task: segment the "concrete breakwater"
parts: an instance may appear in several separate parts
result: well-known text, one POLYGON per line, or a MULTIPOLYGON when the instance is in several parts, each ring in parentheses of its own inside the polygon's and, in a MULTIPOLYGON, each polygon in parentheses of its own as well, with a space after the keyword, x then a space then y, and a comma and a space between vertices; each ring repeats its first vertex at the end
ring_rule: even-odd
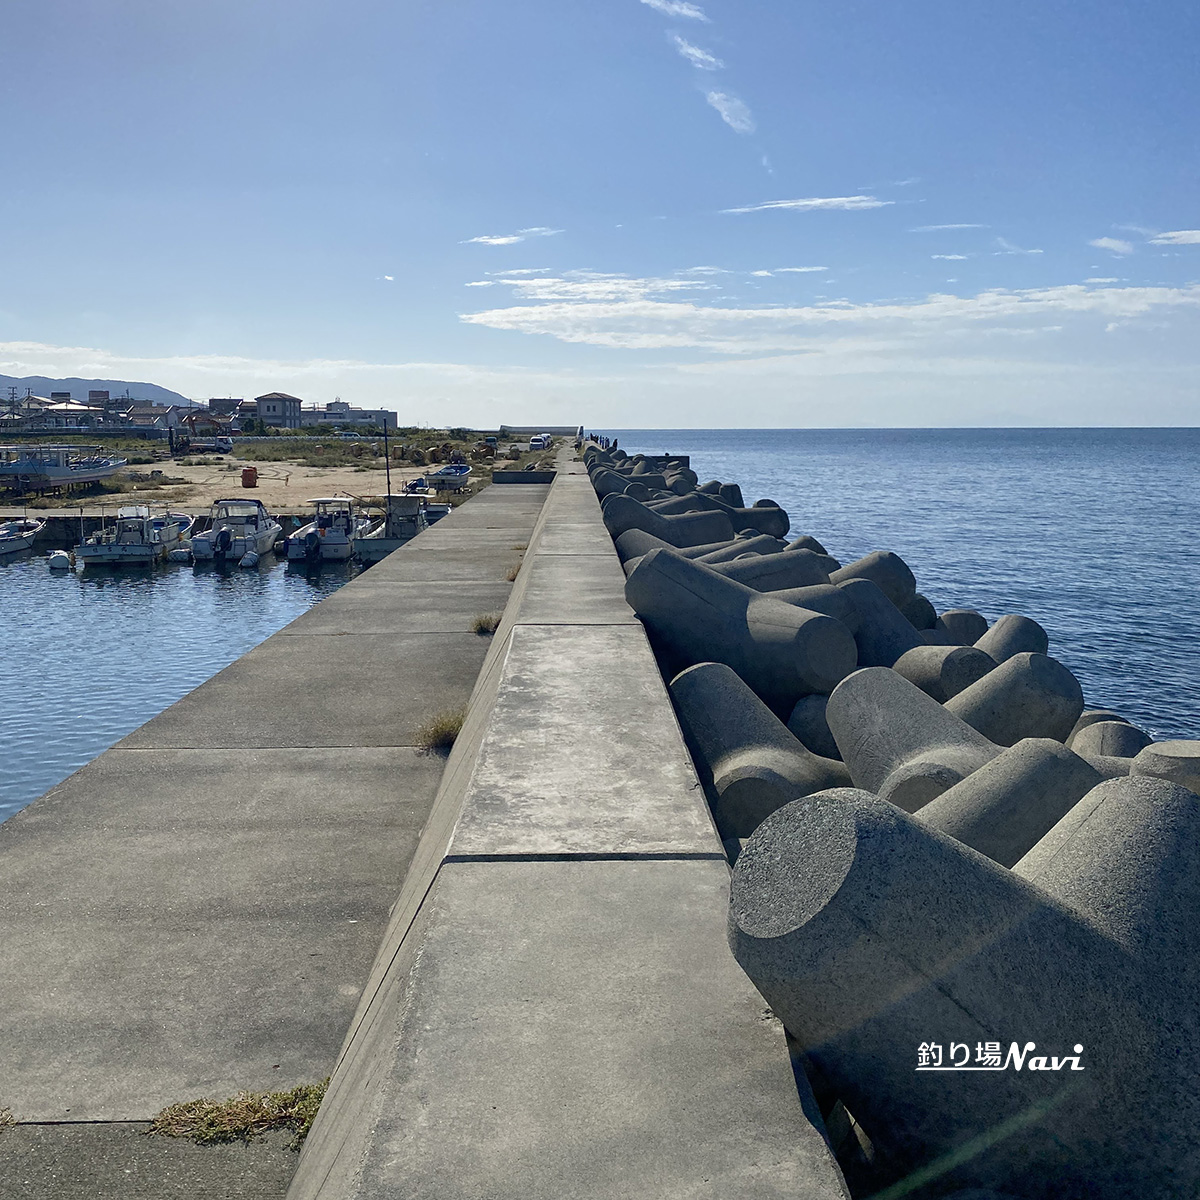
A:
POLYGON ((1195 1120, 1196 1014, 1189 983, 1199 961, 1192 919, 1199 881, 1200 742, 1154 742, 1114 711, 1086 708, 1082 690, 1036 622, 1014 613, 991 623, 969 608, 936 614, 905 563, 883 550, 843 566, 810 534, 797 538, 786 513, 767 499, 747 507, 736 484, 700 481, 685 465, 587 448, 584 457, 627 574, 625 594, 650 633, 733 869, 728 935, 736 957, 789 1029, 856 1194, 943 1195, 957 1186, 1025 1197, 1122 1197, 1191 1195, 1200 1176, 1188 1132, 1195 1120))

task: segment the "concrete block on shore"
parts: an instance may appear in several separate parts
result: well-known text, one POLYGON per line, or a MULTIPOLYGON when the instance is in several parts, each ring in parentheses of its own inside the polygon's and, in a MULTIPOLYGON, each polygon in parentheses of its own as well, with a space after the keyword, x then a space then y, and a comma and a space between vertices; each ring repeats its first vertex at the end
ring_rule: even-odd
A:
POLYGON ((787 722, 788 729, 812 752, 824 758, 841 761, 841 753, 829 727, 826 712, 828 696, 814 694, 798 700, 787 722))
POLYGON ((670 690, 688 742, 710 788, 713 816, 722 838, 747 838, 769 814, 792 800, 830 787, 849 786, 850 776, 843 763, 816 755, 806 748, 726 664, 703 662, 684 671, 671 682, 670 690))
MULTIPOLYGON (((940 1162, 942 1187, 983 1187, 1035 1200, 1116 1200, 1189 1194, 1200 1180, 1196 1157, 1187 1150, 1196 1117, 1197 1015, 1161 964, 1183 958, 1178 942, 1193 937, 1173 916, 1196 911, 1196 817, 1177 796, 1131 808, 1127 794, 1107 798, 1103 826, 1075 855, 1006 869, 861 791, 842 789, 798 799, 769 817, 743 847, 733 870, 729 930, 733 953, 808 1056, 865 1130, 891 1180, 940 1162), (1165 943, 1141 931, 1140 917, 1165 906, 1171 915, 1165 943), (974 1064, 994 1044, 998 1070, 947 1070, 951 1062, 974 1064), (1135 862, 1127 864, 1119 848, 1133 838, 1135 862)), ((1078 823, 1076 837, 1088 837, 1091 819, 1078 823)))
POLYGON ((625 598, 655 636, 687 665, 708 661, 726 662, 775 711, 789 711, 802 694, 830 691, 854 666, 856 653, 852 634, 835 619, 772 599, 718 573, 710 567, 683 558, 667 550, 655 550, 644 556, 625 584, 625 598))
POLYGON ((839 585, 853 603, 859 615, 858 627, 855 633, 860 666, 890 667, 906 652, 925 644, 922 637, 874 582, 865 578, 853 578, 839 585))
POLYGON ((1000 663, 1020 653, 1047 653, 1049 640, 1046 631, 1035 620, 1015 614, 1009 614, 998 619, 974 644, 1000 663))
POLYGON ((921 809, 917 819, 969 846, 1003 866, 1012 867, 1091 790, 1102 782, 1100 774, 1080 757, 1053 739, 1024 739, 1004 751, 921 809))
POLYGON ((988 622, 980 613, 973 609, 951 609, 941 614, 933 627, 947 636, 950 643, 967 646, 973 645, 988 631, 988 622))
POLYGON ((918 631, 922 631, 934 628, 937 620, 936 611, 931 601, 918 591, 909 601, 899 607, 902 613, 918 631))
POLYGON ((893 669, 940 703, 944 703, 982 678, 996 667, 994 660, 984 653, 971 646, 945 646, 921 645, 905 652, 893 665, 893 669))
POLYGON ((674 516, 663 516, 625 495, 611 494, 602 501, 603 520, 611 535, 616 537, 630 529, 641 529, 675 546, 682 547, 732 540, 735 530, 724 512, 687 513, 674 516))
POLYGON ((853 672, 832 691, 826 710, 827 721, 856 787, 871 792, 909 812, 916 811, 993 759, 1001 749, 908 681, 887 668, 873 667, 853 672))
POLYGON ((1126 719, 1118 713, 1110 709, 1085 709, 1078 719, 1067 740, 1067 745, 1071 744, 1076 734, 1091 724, 1107 721, 1125 721, 1126 719))
POLYGON ((861 619, 850 595, 843 589, 831 584, 826 583, 803 587, 784 589, 771 592, 771 598, 830 616, 842 622, 852 634, 857 632, 861 619))
POLYGON ((1081 685, 1065 666, 1044 654, 1020 652, 1008 658, 991 672, 946 702, 946 708, 996 744, 1010 746, 1024 738, 1051 738, 1064 743, 1083 709, 1083 697, 1081 685))
POLYGON ((1200 794, 1200 741, 1190 740, 1169 740, 1148 745, 1134 757, 1130 770, 1130 776, 1147 776, 1169 780, 1200 794))
POLYGON ((786 549, 786 544, 780 539, 764 534, 753 534, 749 536, 740 533, 731 543, 714 550, 710 550, 701 555, 689 554, 689 556, 711 564, 730 561, 746 554, 755 554, 759 555, 778 554, 786 549))
POLYGON ((889 551, 875 551, 833 572, 830 577, 831 581, 838 584, 855 579, 870 579, 897 608, 901 609, 911 601, 916 593, 916 582, 911 570, 899 556, 889 551))
POLYGON ((1068 743, 1077 754, 1127 758, 1132 758, 1153 741, 1149 734, 1126 721, 1101 721, 1092 723, 1070 736, 1068 743))
POLYGON ((828 555, 828 552, 824 545, 815 538, 808 535, 803 535, 787 543, 786 549, 791 550, 802 549, 806 549, 822 555, 828 555))
POLYGON ((703 560, 715 571, 761 592, 772 592, 829 583, 830 578, 818 556, 805 549, 778 553, 764 554, 760 553, 723 561, 703 560))

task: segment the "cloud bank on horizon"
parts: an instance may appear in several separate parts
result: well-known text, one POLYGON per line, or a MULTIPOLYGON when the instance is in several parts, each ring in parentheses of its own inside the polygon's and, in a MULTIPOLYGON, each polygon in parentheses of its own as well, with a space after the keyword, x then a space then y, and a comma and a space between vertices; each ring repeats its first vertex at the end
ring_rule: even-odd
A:
POLYGON ((661 424, 710 424, 733 403, 746 424, 804 422, 787 398, 820 390, 834 419, 877 411, 865 395, 897 396, 897 424, 989 410, 1032 422, 1179 421, 1200 356, 1200 236, 1191 171, 1200 85, 1188 52, 1189 10, 1168 0, 1153 22, 1130 29, 1118 0, 1102 0, 1085 14, 1019 0, 1000 9, 881 8, 852 30, 837 7, 800 11, 785 0, 750 7, 649 0, 585 9, 538 0, 518 10, 478 5, 466 27, 445 9, 381 11, 370 28, 338 20, 336 0, 313 0, 300 11, 266 0, 234 18, 220 5, 150 16, 133 8, 105 18, 130 54, 130 87, 98 96, 86 86, 95 43, 70 17, 72 0, 48 0, 15 14, 8 40, 34 73, 56 77, 54 97, 15 93, 6 150, 14 177, 50 179, 66 159, 112 186, 43 195, 15 187, 1 198, 9 226, 27 231, 6 262, 0 371, 11 374, 149 376, 198 398, 271 384, 313 398, 433 406, 457 423, 492 420, 491 405, 510 404, 503 419, 541 419, 528 405, 588 403, 590 422, 659 408, 661 424), (199 62, 214 85, 204 107, 185 84, 199 62), (288 17, 289 55, 256 57, 288 17), (172 64, 166 82, 144 63, 172 64))

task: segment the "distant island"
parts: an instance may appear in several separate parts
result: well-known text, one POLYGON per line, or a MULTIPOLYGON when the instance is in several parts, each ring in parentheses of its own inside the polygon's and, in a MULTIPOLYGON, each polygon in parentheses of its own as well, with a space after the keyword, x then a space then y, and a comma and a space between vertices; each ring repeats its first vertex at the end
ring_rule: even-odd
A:
POLYGON ((13 387, 18 388, 18 399, 25 396, 27 389, 40 396, 49 397, 52 392, 69 392, 76 401, 86 402, 90 391, 107 391, 113 398, 127 393, 133 400, 166 405, 190 405, 194 402, 178 393, 158 385, 144 382, 102 379, 63 378, 57 379, 40 376, 15 377, 0 374, 0 400, 13 387))

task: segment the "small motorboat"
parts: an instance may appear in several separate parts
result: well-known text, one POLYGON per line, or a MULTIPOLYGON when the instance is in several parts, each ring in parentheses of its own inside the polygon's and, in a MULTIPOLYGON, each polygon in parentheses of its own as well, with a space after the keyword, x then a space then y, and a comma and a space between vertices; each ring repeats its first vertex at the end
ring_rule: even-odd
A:
POLYGON ((428 526, 424 497, 413 494, 390 494, 382 498, 382 518, 368 530, 353 540, 353 555, 360 563, 369 564, 377 562, 412 539, 428 526))
POLYGON ((250 550, 260 556, 271 551, 282 532, 282 527, 276 519, 268 513, 261 501, 238 498, 217 500, 211 507, 209 529, 191 536, 191 550, 194 561, 241 561, 250 550))
POLYGON ((45 525, 45 521, 26 517, 7 520, 0 524, 0 556, 30 549, 37 535, 45 525))
POLYGON ((425 477, 428 487, 441 491, 459 491, 468 484, 471 470, 470 465, 463 463, 451 463, 436 471, 427 473, 425 477))
POLYGON ((148 566, 165 559, 170 550, 178 546, 180 527, 175 516, 168 514, 152 518, 149 508, 143 504, 119 507, 114 525, 102 528, 99 532, 88 538, 77 548, 76 556, 81 565, 132 566, 148 566))
POLYGON ((344 561, 352 556, 354 540, 369 531, 371 524, 369 518, 355 512, 352 500, 348 497, 314 498, 306 502, 314 506, 315 514, 313 520, 299 529, 287 539, 287 557, 289 561, 305 561, 310 563, 344 561))

